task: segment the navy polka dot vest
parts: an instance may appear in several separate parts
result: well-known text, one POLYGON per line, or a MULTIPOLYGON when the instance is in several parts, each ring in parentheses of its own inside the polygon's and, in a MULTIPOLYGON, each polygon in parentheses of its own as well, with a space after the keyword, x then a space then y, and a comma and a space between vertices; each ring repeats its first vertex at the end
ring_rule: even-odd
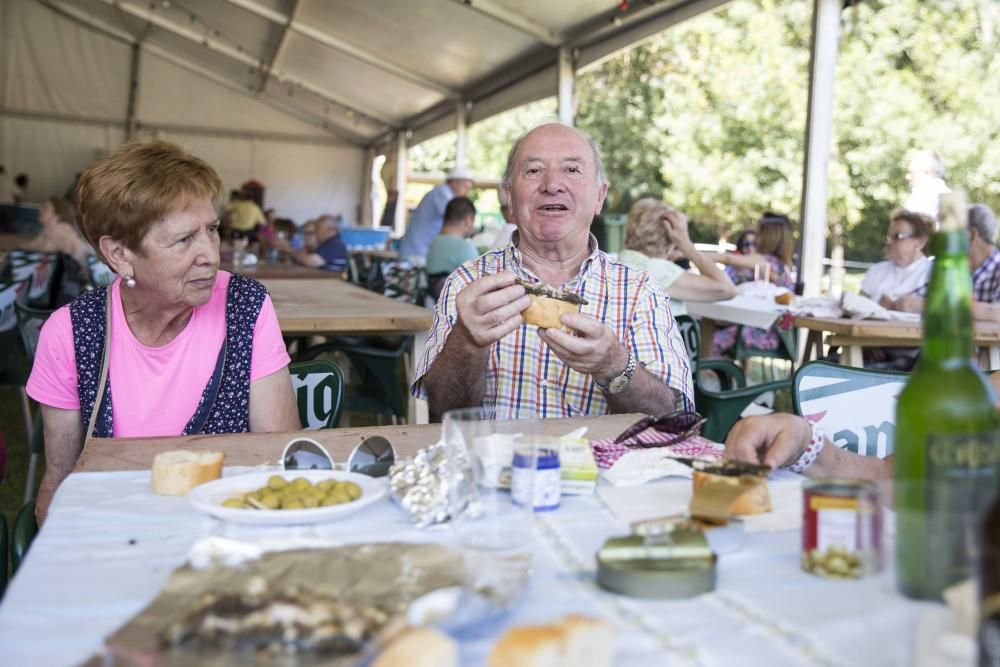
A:
MULTIPOLYGON (((218 357, 213 375, 200 398, 198 407, 183 431, 184 435, 199 433, 236 433, 249 431, 249 404, 250 372, 254 327, 267 290, 260 282, 233 273, 228 284, 226 300, 226 338, 218 357)), ((76 364, 81 419, 85 431, 96 400, 105 340, 107 286, 83 294, 70 305, 76 364)), ((112 388, 110 374, 92 436, 97 437, 111 437, 113 432, 112 388)), ((126 391, 135 391, 141 388, 125 388, 126 391)))

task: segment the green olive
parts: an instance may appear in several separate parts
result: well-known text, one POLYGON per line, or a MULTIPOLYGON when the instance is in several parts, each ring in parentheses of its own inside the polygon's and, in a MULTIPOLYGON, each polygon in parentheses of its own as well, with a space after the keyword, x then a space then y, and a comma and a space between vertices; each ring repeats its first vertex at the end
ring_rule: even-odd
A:
POLYGON ((294 490, 298 491, 302 491, 311 487, 312 486, 308 479, 300 477, 293 480, 290 485, 294 490))
POLYGON ((271 490, 278 491, 288 486, 288 481, 279 475, 273 475, 268 478, 267 485, 271 490))
POLYGON ((302 501, 298 498, 287 498, 282 500, 281 509, 286 510, 297 509, 301 509, 306 508, 302 501))
POLYGON ((278 495, 273 493, 269 493, 262 496, 259 502, 268 509, 278 509, 281 505, 281 501, 278 495))
POLYGON ((238 509, 242 509, 244 506, 244 502, 242 497, 233 497, 228 499, 227 499, 222 503, 223 507, 238 509))
POLYGON ((362 494, 360 486, 356 483, 347 481, 337 485, 339 490, 342 487, 349 496, 351 500, 355 500, 361 497, 362 494))

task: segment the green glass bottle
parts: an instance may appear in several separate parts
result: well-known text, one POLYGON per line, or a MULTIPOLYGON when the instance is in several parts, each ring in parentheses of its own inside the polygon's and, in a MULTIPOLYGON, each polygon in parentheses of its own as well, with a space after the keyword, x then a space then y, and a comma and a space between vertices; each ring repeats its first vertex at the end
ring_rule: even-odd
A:
POLYGON ((983 515, 991 503, 997 479, 997 462, 1000 457, 1000 424, 993 390, 973 360, 971 276, 968 261, 967 211, 961 195, 952 194, 941 197, 940 231, 932 237, 930 253, 935 257, 923 314, 923 343, 921 355, 898 401, 895 440, 895 499, 897 522, 896 564, 898 589, 905 595, 922 599, 940 599, 943 589, 976 573, 976 545, 983 515))

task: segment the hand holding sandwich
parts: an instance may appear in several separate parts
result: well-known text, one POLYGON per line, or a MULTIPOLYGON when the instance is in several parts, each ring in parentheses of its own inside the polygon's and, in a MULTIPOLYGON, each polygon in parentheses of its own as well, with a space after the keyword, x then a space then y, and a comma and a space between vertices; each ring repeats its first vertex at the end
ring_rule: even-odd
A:
POLYGON ((563 324, 575 331, 576 335, 555 328, 539 329, 539 334, 556 356, 572 369, 580 373, 592 376, 599 384, 605 386, 622 372, 628 362, 628 351, 607 325, 588 316, 578 313, 564 313, 560 317, 563 324))
POLYGON ((515 283, 515 277, 509 270, 497 274, 484 276, 472 282, 456 296, 456 305, 458 316, 455 328, 471 346, 485 349, 521 325, 523 321, 521 314, 531 303, 523 287, 515 283))

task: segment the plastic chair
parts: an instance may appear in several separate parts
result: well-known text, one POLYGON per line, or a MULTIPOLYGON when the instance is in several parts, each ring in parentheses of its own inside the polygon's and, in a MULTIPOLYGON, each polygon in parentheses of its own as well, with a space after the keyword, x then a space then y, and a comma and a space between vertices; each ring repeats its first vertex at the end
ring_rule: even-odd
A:
MULTIPOLYGON (((53 311, 42 309, 34 308, 15 302, 14 306, 17 320, 17 327, 21 342, 27 355, 28 367, 32 367, 41 327, 53 311)), ((25 486, 24 503, 35 496, 35 481, 38 462, 44 450, 44 433, 40 412, 34 417, 32 429, 26 431, 29 447, 29 462, 25 486)))
POLYGON ((13 576, 26 556, 31 544, 38 532, 38 527, 35 515, 35 499, 30 499, 21 508, 17 514, 11 531, 10 546, 10 553, 11 575, 13 576))
POLYGON ((311 430, 334 428, 338 425, 344 401, 344 383, 342 371, 336 364, 328 360, 318 359, 310 361, 294 363, 289 366, 293 389, 296 395, 300 420, 304 429, 311 430))
POLYGON ((675 317, 690 360, 694 381, 696 410, 708 419, 701 433, 710 440, 721 442, 746 408, 756 399, 767 392, 790 389, 790 379, 748 386, 742 369, 731 361, 723 359, 700 359, 700 330, 698 322, 689 316, 681 315, 675 317), (707 387, 702 374, 710 370, 718 379, 719 389, 707 387))
POLYGON ((0 313, 9 312, 9 316, 0 323, 3 328, 0 332, 0 387, 12 388, 18 392, 27 440, 30 445, 34 436, 34 423, 31 407, 25 387, 31 366, 31 362, 20 333, 15 308, 5 311, 8 306, 24 303, 27 299, 29 285, 27 279, 14 283, 0 283, 0 313))
POLYGON ((18 330, 30 367, 33 363, 41 328, 54 310, 33 307, 15 301, 14 306, 18 330))
POLYGON ((885 457, 893 452, 896 406, 899 395, 908 380, 909 374, 902 372, 858 368, 821 361, 811 361, 799 369, 793 379, 792 396, 794 412, 819 425, 833 444, 862 455, 885 457))

